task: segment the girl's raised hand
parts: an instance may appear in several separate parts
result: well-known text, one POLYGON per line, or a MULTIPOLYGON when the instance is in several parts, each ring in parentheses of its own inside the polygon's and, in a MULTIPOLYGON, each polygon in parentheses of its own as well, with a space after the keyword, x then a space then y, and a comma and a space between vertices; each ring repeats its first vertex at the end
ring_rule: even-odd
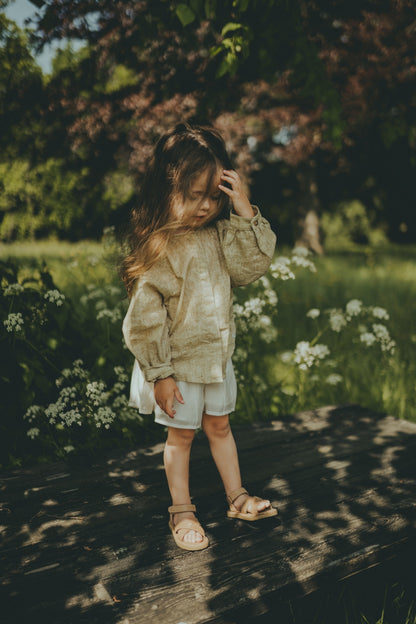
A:
POLYGON ((254 217, 254 213, 249 200, 245 192, 240 178, 237 172, 233 170, 223 170, 221 177, 221 179, 230 184, 231 188, 222 184, 219 185, 219 189, 221 190, 229 196, 232 202, 234 211, 240 216, 250 218, 254 217))
POLYGON ((156 381, 154 385, 154 394, 157 405, 172 419, 177 412, 173 409, 173 404, 175 399, 180 403, 185 404, 182 396, 173 377, 167 377, 167 378, 156 381))

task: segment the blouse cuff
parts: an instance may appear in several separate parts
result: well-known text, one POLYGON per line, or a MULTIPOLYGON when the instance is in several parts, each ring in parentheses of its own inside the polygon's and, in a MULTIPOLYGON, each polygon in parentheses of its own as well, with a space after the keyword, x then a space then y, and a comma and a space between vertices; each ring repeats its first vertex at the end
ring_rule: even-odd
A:
POLYGON ((253 217, 244 217, 240 216, 235 213, 231 212, 230 215, 230 223, 232 227, 236 229, 247 230, 252 229, 252 226, 258 226, 261 222, 262 218, 258 207, 254 205, 251 206, 255 213, 253 217))
POLYGON ((155 382, 161 379, 164 379, 168 377, 173 376, 174 372, 173 367, 169 364, 164 364, 157 367, 148 368, 143 371, 146 381, 151 382, 155 382))

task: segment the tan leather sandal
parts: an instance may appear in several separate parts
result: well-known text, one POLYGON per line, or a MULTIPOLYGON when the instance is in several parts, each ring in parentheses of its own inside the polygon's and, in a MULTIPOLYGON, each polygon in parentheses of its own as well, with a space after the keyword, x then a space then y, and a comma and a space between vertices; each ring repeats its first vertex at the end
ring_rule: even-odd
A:
POLYGON ((207 548, 209 544, 209 541, 202 527, 198 521, 193 519, 185 519, 179 522, 175 526, 173 523, 173 514, 187 511, 196 512, 196 507, 192 504, 186 504, 182 505, 173 505, 168 508, 168 511, 170 515, 169 526, 175 541, 178 546, 184 550, 193 551, 201 550, 207 548), (191 530, 193 530, 200 534, 204 539, 200 542, 191 543, 182 541, 183 535, 191 530))
POLYGON ((248 498, 244 501, 240 511, 227 510, 227 517, 250 521, 254 521, 265 518, 276 516, 278 512, 277 509, 270 506, 262 511, 256 512, 255 513, 248 511, 249 506, 265 499, 263 499, 256 496, 249 496, 247 490, 241 487, 230 493, 226 498, 231 506, 234 502, 241 494, 247 494, 248 498))

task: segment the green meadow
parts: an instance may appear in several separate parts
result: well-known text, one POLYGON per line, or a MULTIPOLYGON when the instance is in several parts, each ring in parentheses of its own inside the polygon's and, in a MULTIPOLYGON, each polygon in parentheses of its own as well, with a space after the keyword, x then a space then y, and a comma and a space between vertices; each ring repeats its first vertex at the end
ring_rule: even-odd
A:
MULTIPOLYGON (((295 279, 284 279, 277 269, 268 273, 267 279, 236 291, 237 343, 235 365, 239 386, 239 398, 233 422, 264 420, 322 405, 354 403, 416 422, 414 383, 416 376, 416 247, 389 247, 377 250, 360 248, 311 258, 317 271, 292 266, 295 279), (366 345, 359 336, 374 327, 374 322, 384 326, 394 348, 382 351, 381 344, 366 345), (339 312, 346 318, 348 306, 357 313, 337 331, 330 328, 330 316, 339 312), (368 318, 381 308, 383 319, 368 318)), ((117 268, 120 256, 112 237, 101 243, 88 241, 75 243, 46 241, 0 245, 0 261, 2 265, 2 315, 4 320, 20 313, 21 327, 2 324, 3 355, 1 362, 8 416, 3 424, 3 439, 8 450, 3 465, 49 460, 76 451, 103 450, 114 445, 134 444, 165 436, 160 427, 127 405, 132 357, 123 344, 121 326, 128 302, 117 268), (15 283, 21 291, 14 294, 15 283), (61 292, 65 300, 58 301, 61 292)), ((290 257, 290 249, 278 249, 275 262, 290 257)))

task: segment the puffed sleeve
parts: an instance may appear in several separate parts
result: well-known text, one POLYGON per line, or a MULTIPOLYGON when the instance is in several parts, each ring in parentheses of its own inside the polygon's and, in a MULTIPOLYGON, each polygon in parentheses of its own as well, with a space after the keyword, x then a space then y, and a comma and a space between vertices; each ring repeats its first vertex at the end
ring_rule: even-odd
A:
POLYGON ((252 206, 255 213, 254 217, 248 218, 231 213, 230 220, 222 220, 217 223, 218 230, 227 268, 231 278, 231 286, 244 286, 254 281, 260 277, 268 270, 274 253, 276 242, 276 236, 271 229, 269 223, 261 214, 257 206, 252 206))
POLYGON ((153 272, 148 272, 138 278, 135 286, 128 310, 123 322, 123 333, 126 344, 135 357, 145 377, 146 381, 151 382, 173 375, 173 369, 171 365, 171 358, 170 345, 168 333, 167 314, 164 304, 164 298, 153 272))

